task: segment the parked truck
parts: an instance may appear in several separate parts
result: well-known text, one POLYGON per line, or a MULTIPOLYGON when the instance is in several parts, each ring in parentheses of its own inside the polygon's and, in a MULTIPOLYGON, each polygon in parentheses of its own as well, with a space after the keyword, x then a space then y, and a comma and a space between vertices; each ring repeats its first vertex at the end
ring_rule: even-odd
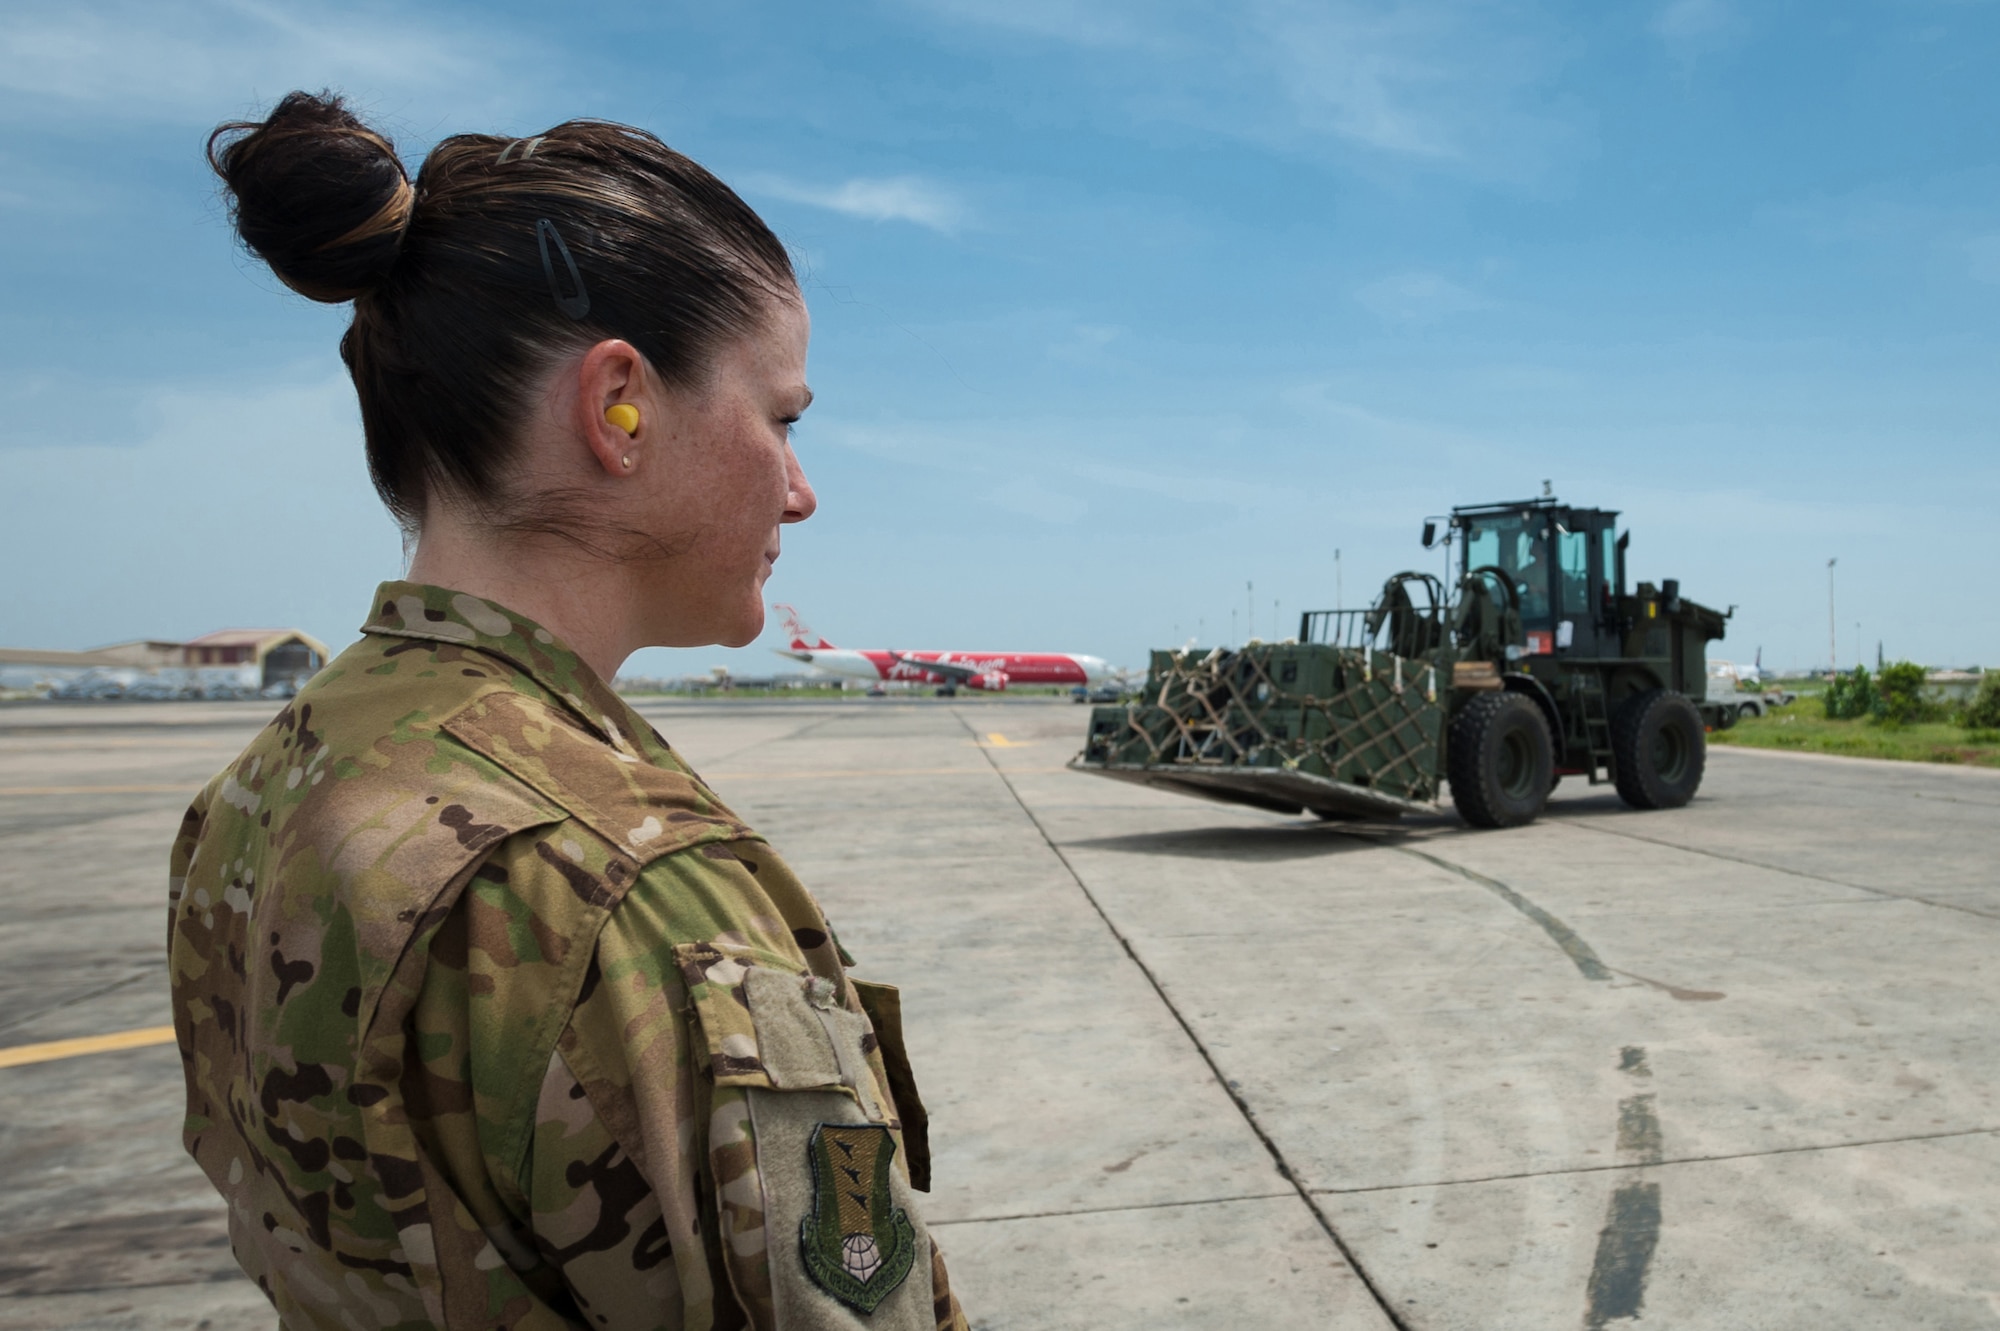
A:
MULTIPOLYGON (((1075 770, 1212 799, 1331 819, 1389 818, 1434 808, 1446 784, 1459 813, 1475 827, 1512 827, 1534 820, 1562 775, 1611 782, 1627 804, 1642 809, 1677 807, 1692 799, 1704 774, 1706 728, 1723 720, 1706 702, 1706 643, 1723 637, 1727 615, 1682 597, 1677 579, 1625 588, 1629 533, 1618 533, 1615 511, 1576 507, 1546 498, 1452 509, 1443 538, 1454 551, 1455 586, 1416 570, 1390 577, 1372 608, 1305 612, 1296 640, 1228 649, 1155 651, 1139 702, 1095 708, 1075 770)), ((1423 528, 1426 549, 1439 542, 1436 519, 1423 528)))
POLYGON ((1712 717, 1713 729, 1727 728, 1739 720, 1766 715, 1768 711, 1785 706, 1796 700, 1796 693, 1774 685, 1765 685, 1754 674, 1749 681, 1753 687, 1744 688, 1745 678, 1741 668, 1730 661, 1708 661, 1704 712, 1712 717))

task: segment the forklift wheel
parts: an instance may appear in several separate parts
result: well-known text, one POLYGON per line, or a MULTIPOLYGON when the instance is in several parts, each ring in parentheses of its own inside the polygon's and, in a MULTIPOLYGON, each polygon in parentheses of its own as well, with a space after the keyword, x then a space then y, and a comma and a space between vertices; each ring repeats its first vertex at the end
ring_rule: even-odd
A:
POLYGON ((1635 809, 1679 808, 1691 801, 1701 782, 1705 764, 1705 737, 1703 724, 1696 706, 1683 695, 1654 689, 1631 698, 1621 705, 1613 720, 1612 737, 1616 788, 1623 801, 1635 809))
POLYGON ((1473 826, 1492 828, 1516 826, 1532 822, 1542 811, 1553 784, 1553 747, 1547 723, 1537 705, 1523 694, 1491 691, 1472 698, 1452 721, 1447 744, 1447 768, 1453 801, 1463 818, 1473 826))

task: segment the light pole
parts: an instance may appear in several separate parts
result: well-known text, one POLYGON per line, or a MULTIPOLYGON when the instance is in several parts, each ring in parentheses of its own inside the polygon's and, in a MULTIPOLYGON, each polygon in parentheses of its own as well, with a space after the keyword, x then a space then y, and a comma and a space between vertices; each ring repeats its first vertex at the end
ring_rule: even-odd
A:
POLYGON ((1829 646, 1830 678, 1837 676, 1837 635, 1835 613, 1834 582, 1834 569, 1838 558, 1829 558, 1827 562, 1829 601, 1829 646))
POLYGON ((1334 552, 1334 562, 1336 578, 1336 599, 1335 604, 1337 609, 1346 609, 1342 587, 1341 551, 1337 547, 1334 552))

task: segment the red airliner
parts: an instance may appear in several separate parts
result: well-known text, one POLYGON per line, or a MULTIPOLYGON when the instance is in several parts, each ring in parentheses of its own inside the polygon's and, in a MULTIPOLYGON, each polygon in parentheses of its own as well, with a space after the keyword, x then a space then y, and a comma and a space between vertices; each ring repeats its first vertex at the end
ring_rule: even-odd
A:
POLYGON ((1103 659, 1083 654, 988 651, 902 651, 886 649, 841 649, 812 633, 788 605, 775 605, 791 642, 788 649, 776 649, 778 654, 836 674, 878 682, 899 681, 950 688, 962 687, 999 692, 1011 684, 1088 685, 1110 680, 1115 673, 1103 659))

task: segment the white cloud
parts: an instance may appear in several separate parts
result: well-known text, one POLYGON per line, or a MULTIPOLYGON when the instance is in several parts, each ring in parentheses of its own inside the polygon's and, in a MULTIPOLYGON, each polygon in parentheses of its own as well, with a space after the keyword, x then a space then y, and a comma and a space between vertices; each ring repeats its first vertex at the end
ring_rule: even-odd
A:
POLYGON ((984 438, 967 438, 949 426, 861 423, 823 420, 813 423, 813 440, 826 442, 878 460, 933 469, 963 470, 962 459, 979 455, 993 442, 984 438))
POLYGON ((1447 16, 1433 6, 1302 5, 1292 0, 1263 0, 1250 11, 1295 108, 1304 124, 1376 149, 1425 157, 1449 157, 1457 151, 1448 94, 1456 81, 1450 53, 1440 28, 1447 16))
POLYGON ((1702 52, 1731 43, 1745 28, 1745 20, 1732 0, 1670 0, 1654 15, 1651 30, 1670 52, 1683 61, 1689 61, 1702 52))
POLYGON ((256 383, 143 384, 135 427, 107 443, 98 431, 52 432, 5 453, 7 484, 0 488, 0 565, 38 570, 12 588, 6 632, 14 643, 75 647, 145 635, 173 636, 244 621, 295 624, 333 643, 349 642, 374 582, 400 574, 400 537, 369 486, 353 390, 344 373, 321 364, 258 374, 256 383))
POLYGON ((1170 44, 1172 24, 1167 5, 1155 0, 1144 6, 1120 8, 1116 3, 1078 3, 1074 0, 914 0, 918 6, 946 18, 1084 46, 1129 48, 1158 47, 1170 44))
POLYGON ((1565 57, 1571 42, 1532 0, 1248 0, 1227 9, 1145 0, 1104 0, 1070 7, 1041 0, 999 4, 983 0, 906 0, 946 20, 1011 31, 1092 51, 1114 49, 1141 56, 1154 66, 1130 100, 1137 114, 1186 120, 1237 137, 1278 144, 1328 140, 1489 177, 1530 175, 1579 137, 1566 112, 1546 105, 1536 91, 1565 57))
POLYGON ((1361 286, 1354 295, 1357 301, 1386 322, 1417 327, 1428 326, 1448 317, 1484 308, 1488 302, 1470 290, 1434 272, 1413 271, 1384 276, 1361 286))
POLYGON ((870 425, 822 424, 814 437, 886 462, 949 472, 968 478, 967 484, 981 484, 995 475, 994 459, 1003 459, 1011 475, 983 497, 998 507, 1055 524, 1079 520, 1091 506, 1078 492, 1093 486, 1193 505, 1226 506, 1241 510, 1267 508, 1295 497, 1294 491, 1278 486, 1249 482, 1222 474, 1162 471, 1088 460, 1086 454, 1103 443, 1097 422, 1056 419, 975 429, 952 425, 870 425), (1065 447, 1065 440, 1089 441, 1065 447))
POLYGON ((1974 237, 1966 242, 1964 248, 1968 261, 1970 274, 1977 281, 2000 284, 2000 231, 1974 237))
POLYGON ((781 198, 872 221, 905 221, 950 234, 966 223, 969 213, 960 197, 949 189, 914 176, 857 177, 833 186, 817 186, 772 175, 749 176, 746 188, 781 198))
POLYGON ((986 495, 988 501, 1003 509, 1054 525, 1074 524, 1088 512, 1088 504, 1074 494, 1050 489, 1031 477, 1017 477, 986 495))
POLYGON ((1223 504, 1246 510, 1279 503, 1288 497, 1288 492, 1275 487, 1240 481, 1221 476, 1161 472, 1103 463, 1073 462, 1066 468, 1072 475, 1106 486, 1165 498, 1183 503, 1203 505, 1223 504))
POLYGON ((1116 326, 1080 323, 1073 326, 1065 336, 1048 345, 1047 354, 1053 359, 1066 363, 1088 367, 1100 366, 1106 361, 1109 348, 1125 334, 1126 330, 1116 326))
POLYGON ((483 33, 425 28, 386 10, 329 11, 315 5, 282 6, 249 0, 123 0, 91 5, 32 0, 0 10, 0 93, 100 114, 210 122, 228 114, 252 114, 291 88, 351 87, 421 90, 427 98, 454 98, 469 85, 503 86, 487 76, 499 46, 483 33))

